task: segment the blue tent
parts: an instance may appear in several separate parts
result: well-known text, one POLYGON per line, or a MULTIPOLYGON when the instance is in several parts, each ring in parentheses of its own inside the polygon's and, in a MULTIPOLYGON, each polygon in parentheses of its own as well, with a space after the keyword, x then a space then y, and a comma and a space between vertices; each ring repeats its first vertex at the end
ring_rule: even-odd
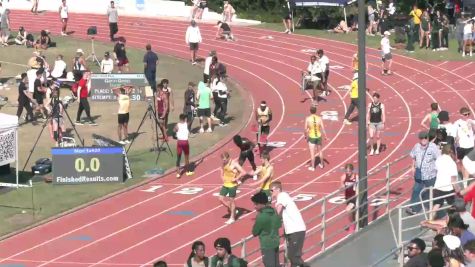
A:
POLYGON ((291 4, 296 7, 300 7, 319 6, 329 6, 344 7, 354 2, 356 2, 356 0, 350 0, 352 1, 346 0, 290 0, 291 4))

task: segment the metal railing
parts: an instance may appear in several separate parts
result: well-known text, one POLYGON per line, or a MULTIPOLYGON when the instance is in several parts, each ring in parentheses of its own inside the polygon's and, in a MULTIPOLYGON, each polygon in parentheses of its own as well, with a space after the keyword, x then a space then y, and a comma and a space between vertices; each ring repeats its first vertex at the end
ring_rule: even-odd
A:
MULTIPOLYGON (((379 260, 378 263, 382 262, 392 255, 396 255, 399 263, 401 267, 403 266, 405 257, 403 248, 414 238, 419 237, 427 241, 434 236, 433 232, 421 225, 421 222, 432 218, 432 214, 438 212, 443 212, 449 209, 449 205, 437 208, 437 211, 433 211, 433 204, 435 200, 444 199, 449 196, 454 196, 456 193, 441 196, 434 198, 433 195, 433 190, 438 188, 432 187, 427 187, 422 190, 419 195, 420 200, 419 202, 407 204, 403 203, 397 207, 398 221, 398 229, 396 230, 393 226, 393 231, 398 231, 397 232, 397 244, 390 254, 386 255, 386 257, 379 260), (407 209, 415 207, 420 205, 422 211, 416 214, 406 215, 405 212, 407 209), (429 195, 427 199, 422 199, 423 194, 429 190, 429 195)), ((466 180, 460 180, 454 183, 452 183, 456 186, 465 184, 469 181, 474 180, 474 178, 466 180)))
MULTIPOLYGON (((350 235, 346 230, 354 223, 350 223, 347 212, 345 211, 346 205, 340 205, 346 203, 344 196, 345 188, 341 188, 311 203, 300 210, 307 227, 305 243, 307 245, 303 251, 304 259, 309 260, 317 256, 346 239, 350 235)), ((355 196, 356 200, 355 210, 363 208, 368 208, 368 213, 363 217, 356 217, 355 221, 356 225, 355 233, 361 229, 359 222, 366 218, 370 224, 389 213, 399 203, 403 196, 398 189, 392 190, 404 185, 410 177, 406 175, 412 166, 409 162, 409 156, 405 155, 392 162, 369 173, 367 177, 361 178, 357 181, 368 180, 368 188, 364 191, 368 196, 368 202, 360 204, 358 195, 355 196), (392 173, 393 168, 396 172, 392 173)), ((258 239, 251 235, 242 239, 242 240, 232 246, 235 250, 240 248, 242 258, 248 260, 251 265, 260 259, 260 248, 258 239)), ((287 262, 287 255, 285 238, 281 235, 282 241, 281 250, 283 253, 284 262, 287 262)), ((395 243, 397 243, 396 233, 392 232, 395 243)), ((355 192, 359 192, 358 184, 355 192)))

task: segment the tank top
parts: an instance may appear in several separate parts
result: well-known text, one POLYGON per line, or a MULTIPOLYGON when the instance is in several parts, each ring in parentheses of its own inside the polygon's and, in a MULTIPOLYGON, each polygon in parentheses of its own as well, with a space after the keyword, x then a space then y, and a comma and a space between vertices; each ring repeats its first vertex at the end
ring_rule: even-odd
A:
POLYGON ((259 108, 257 109, 258 119, 258 121, 262 123, 262 126, 266 126, 268 125, 269 113, 269 107, 266 107, 263 112, 261 108, 259 108))
POLYGON ((75 57, 73 66, 73 70, 78 71, 83 71, 85 69, 83 65, 81 64, 79 60, 81 58, 79 57, 75 57))
POLYGON ((129 113, 130 103, 130 98, 129 96, 124 94, 120 94, 118 97, 119 107, 118 114, 125 114, 129 113))
POLYGON ((356 175, 352 173, 353 174, 347 175, 349 174, 345 173, 346 177, 345 178, 344 184, 345 188, 345 199, 349 199, 355 196, 356 194, 355 188, 356 184, 356 175))
POLYGON ((354 71, 358 71, 359 60, 356 56, 356 59, 355 57, 353 58, 352 67, 354 71))
POLYGON ((231 166, 232 161, 231 161, 223 167, 223 179, 224 181, 223 186, 229 188, 237 186, 237 183, 232 180, 235 178, 235 174, 233 169, 231 166))
POLYGON ((161 114, 160 115, 164 113, 164 101, 165 93, 159 92, 157 96, 156 97, 156 104, 157 114, 161 114))
POLYGON ((432 113, 431 116, 430 125, 430 129, 438 129, 439 123, 438 118, 438 114, 436 114, 432 113))
POLYGON ((373 102, 371 103, 370 112, 370 123, 381 123, 382 121, 382 110, 381 103, 376 104, 373 102))
MULTIPOLYGON (((261 190, 268 190, 270 189, 270 185, 272 181, 272 175, 268 177, 268 178, 262 186, 261 190)), ((260 174, 261 177, 267 174, 267 173, 269 169, 270 165, 268 166, 262 166, 261 169, 262 167, 260 174)))
POLYGON ((61 9, 60 16, 62 18, 68 18, 68 6, 65 6, 61 5, 61 9))
POLYGON ((178 129, 176 134, 177 140, 182 141, 187 141, 189 136, 189 132, 188 128, 187 123, 183 123, 179 122, 178 121, 177 126, 178 129))
POLYGON ((317 123, 319 120, 319 116, 315 115, 312 115, 310 116, 311 120, 309 124, 310 127, 309 132, 308 134, 310 138, 319 138, 321 137, 321 133, 319 124, 317 123))

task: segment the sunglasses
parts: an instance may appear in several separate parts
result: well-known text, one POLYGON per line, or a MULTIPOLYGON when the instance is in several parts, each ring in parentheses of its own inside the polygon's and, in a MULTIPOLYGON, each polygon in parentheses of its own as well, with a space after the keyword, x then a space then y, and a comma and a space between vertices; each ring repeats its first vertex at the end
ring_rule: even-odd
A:
POLYGON ((471 114, 469 113, 466 113, 461 115, 465 116, 469 116, 471 114))

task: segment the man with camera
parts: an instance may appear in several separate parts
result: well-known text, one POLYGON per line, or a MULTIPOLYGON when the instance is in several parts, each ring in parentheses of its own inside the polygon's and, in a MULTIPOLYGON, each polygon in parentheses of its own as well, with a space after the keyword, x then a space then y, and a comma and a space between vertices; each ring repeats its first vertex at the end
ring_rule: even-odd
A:
POLYGON ((33 115, 32 108, 30 105, 30 101, 32 100, 32 97, 26 85, 28 79, 26 73, 22 73, 21 76, 21 80, 19 84, 18 106, 17 113, 17 117, 20 118, 24 107, 27 111, 26 120, 26 122, 33 121, 34 119, 33 115))

